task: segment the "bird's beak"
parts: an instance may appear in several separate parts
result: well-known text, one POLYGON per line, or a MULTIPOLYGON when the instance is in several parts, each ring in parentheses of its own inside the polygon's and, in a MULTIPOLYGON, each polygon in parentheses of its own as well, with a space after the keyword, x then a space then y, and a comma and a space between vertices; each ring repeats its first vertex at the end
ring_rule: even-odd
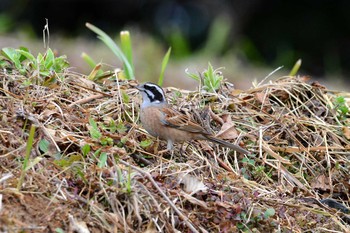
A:
POLYGON ((136 89, 140 91, 144 90, 144 87, 143 89, 142 84, 138 84, 140 85, 135 86, 136 89))

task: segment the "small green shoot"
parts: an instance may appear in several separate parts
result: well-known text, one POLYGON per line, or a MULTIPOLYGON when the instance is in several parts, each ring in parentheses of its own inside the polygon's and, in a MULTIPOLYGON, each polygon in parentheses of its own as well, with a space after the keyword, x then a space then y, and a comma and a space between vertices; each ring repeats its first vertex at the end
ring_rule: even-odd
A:
POLYGON ((337 111, 339 115, 338 119, 339 118, 341 120, 346 118, 346 117, 349 112, 349 108, 346 103, 345 97, 343 96, 338 96, 337 98, 336 96, 334 103, 336 112, 337 111))
POLYGON ((108 146, 106 145, 113 146, 114 142, 112 138, 108 137, 101 137, 100 140, 100 144, 103 146, 108 146))
POLYGON ((145 139, 147 140, 144 140, 140 142, 140 146, 143 148, 146 148, 151 145, 153 141, 149 139, 145 139))
POLYGON ((33 146, 34 137, 35 133, 35 127, 36 126, 32 125, 31 126, 28 139, 27 141, 26 150, 25 158, 24 159, 21 173, 20 178, 17 185, 17 189, 19 192, 21 188, 23 183, 24 178, 28 164, 31 151, 31 150, 33 146))
POLYGON ((98 165, 99 168, 101 168, 105 167, 107 163, 107 159, 108 157, 106 152, 102 152, 100 155, 98 165))
POLYGON ((47 139, 42 139, 39 143, 39 149, 45 154, 47 154, 49 149, 49 145, 50 145, 49 141, 45 140, 47 139))
MULTIPOLYGON (((133 61, 132 48, 132 44, 130 35, 129 31, 121 31, 120 34, 121 44, 121 48, 127 59, 133 70, 134 70, 133 61)), ((127 68, 124 63, 124 70, 128 71, 127 70, 127 68)))
POLYGON ((30 53, 28 49, 24 47, 20 47, 19 49, 9 48, 3 48, 1 51, 1 55, 9 62, 4 62, 0 63, 0 68, 11 70, 15 67, 21 74, 32 78, 28 78, 25 82, 26 85, 30 85, 34 79, 36 83, 44 86, 48 86, 56 81, 56 77, 59 77, 59 74, 64 72, 64 70, 70 65, 67 61, 66 56, 55 57, 54 53, 50 48, 46 50, 45 54, 38 53, 37 57, 30 53))
POLYGON ((91 67, 89 68, 93 68, 98 64, 92 59, 94 58, 92 58, 87 54, 83 52, 81 55, 81 58, 91 67))
POLYGON ((96 122, 91 118, 89 118, 89 123, 91 127, 89 131, 90 133, 90 135, 93 139, 98 140, 102 137, 102 135, 98 127, 96 122))
POLYGON ((164 57, 162 61, 162 63, 160 75, 158 81, 158 85, 161 86, 163 85, 164 76, 165 70, 167 66, 170 56, 171 52, 171 47, 170 47, 164 57))
POLYGON ((128 167, 128 171, 126 185, 126 190, 127 194, 128 194, 130 195, 132 191, 131 186, 131 169, 132 168, 128 167))
POLYGON ((89 144, 86 144, 81 148, 82 154, 85 158, 89 152, 90 152, 91 148, 89 144))
POLYGON ((95 80, 102 76, 104 72, 103 72, 101 63, 96 63, 88 54, 84 53, 83 52, 81 56, 84 61, 93 69, 88 76, 88 79, 91 80, 95 80))
POLYGON ((130 63, 125 55, 115 42, 110 38, 107 34, 97 27, 89 23, 86 23, 86 26, 91 30, 97 34, 99 39, 103 41, 106 45, 108 47, 109 47, 112 52, 123 62, 125 69, 124 71, 127 79, 130 80, 131 80, 135 79, 133 67, 132 63, 131 65, 130 63))
POLYGON ((301 66, 302 62, 301 58, 300 60, 299 58, 293 67, 289 74, 289 76, 295 76, 299 70, 301 66))
POLYGON ((199 82, 203 81, 203 89, 210 92, 216 92, 220 87, 223 77, 222 72, 217 69, 214 70, 211 64, 209 63, 208 62, 208 67, 203 73, 203 80, 200 79, 202 79, 201 75, 197 75, 192 73, 189 73, 187 70, 185 71, 187 75, 191 78, 196 80, 199 82))
POLYGON ((128 130, 126 126, 125 126, 123 122, 119 122, 116 126, 116 129, 118 133, 124 133, 128 130))
POLYGON ((267 219, 275 215, 275 210, 273 208, 269 208, 265 211, 264 216, 264 218, 267 219))
POLYGON ((123 90, 121 90, 122 98, 123 103, 129 103, 130 102, 130 98, 128 94, 123 90))
POLYGON ((90 73, 87 78, 88 80, 92 80, 93 81, 97 80, 102 76, 103 76, 102 66, 100 63, 96 65, 90 73))

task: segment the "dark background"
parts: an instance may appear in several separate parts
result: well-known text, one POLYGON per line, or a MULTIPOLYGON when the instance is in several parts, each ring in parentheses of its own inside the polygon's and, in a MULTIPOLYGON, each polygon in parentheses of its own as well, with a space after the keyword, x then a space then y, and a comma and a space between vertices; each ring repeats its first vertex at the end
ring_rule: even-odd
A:
POLYGON ((174 59, 182 59, 201 50, 207 41, 211 26, 217 17, 222 17, 230 28, 229 33, 224 42, 217 45, 215 56, 225 56, 226 53, 234 51, 237 57, 244 62, 258 67, 263 66, 276 67, 281 65, 291 68, 298 58, 303 58, 301 72, 315 77, 324 77, 330 75, 340 78, 346 79, 350 72, 350 1, 342 1, 320 0, 311 1, 293 0, 281 1, 273 0, 269 1, 255 0, 243 1, 215 0, 192 1, 134 0, 125 1, 102 0, 97 1, 69 0, 0 0, 0 34, 13 33, 19 30, 28 32, 31 36, 41 38, 45 18, 49 18, 50 32, 58 33, 69 38, 80 37, 95 38, 94 34, 85 28, 85 22, 91 22, 108 33, 117 33, 131 25, 155 38, 160 45, 166 49, 169 45, 173 47, 174 59), (186 43, 181 47, 175 43, 186 43), (176 35, 180 35, 180 41, 176 39, 176 35))

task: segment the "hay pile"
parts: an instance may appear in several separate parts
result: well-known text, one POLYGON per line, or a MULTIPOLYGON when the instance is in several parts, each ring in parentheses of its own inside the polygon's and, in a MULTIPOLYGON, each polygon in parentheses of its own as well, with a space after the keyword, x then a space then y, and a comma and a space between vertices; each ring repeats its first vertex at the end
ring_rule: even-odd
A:
POLYGON ((172 88, 167 89, 168 101, 182 111, 191 111, 206 128, 218 133, 221 138, 238 144, 250 151, 251 155, 242 155, 231 152, 227 149, 205 142, 192 142, 183 146, 176 145, 174 154, 157 155, 157 151, 166 148, 166 142, 159 142, 147 134, 138 123, 140 97, 134 87, 137 82, 115 81, 106 78, 102 83, 95 83, 78 74, 67 72, 64 78, 46 87, 40 85, 40 80, 32 81, 32 85, 26 85, 27 76, 1 71, 0 76, 0 190, 1 197, 0 232, 26 231, 47 232, 60 228, 66 231, 117 232, 298 232, 310 230, 317 232, 345 232, 349 230, 348 220, 349 188, 350 146, 349 115, 340 111, 335 98, 340 95, 316 83, 308 84, 306 78, 284 77, 275 81, 260 83, 246 91, 235 90, 230 83, 223 83, 221 89, 216 94, 184 91, 172 88), (29 129, 32 124, 37 127, 28 169, 21 190, 16 189, 22 169, 29 129))

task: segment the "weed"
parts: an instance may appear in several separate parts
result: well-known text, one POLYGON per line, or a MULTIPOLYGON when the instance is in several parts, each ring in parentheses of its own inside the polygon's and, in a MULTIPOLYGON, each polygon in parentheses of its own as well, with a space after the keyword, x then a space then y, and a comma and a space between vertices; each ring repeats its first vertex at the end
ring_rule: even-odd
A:
MULTIPOLYGON (((93 25, 86 22, 86 26, 97 34, 99 39, 101 39, 119 59, 119 60, 123 62, 124 69, 121 75, 119 73, 117 78, 131 80, 135 79, 135 74, 133 61, 132 48, 132 44, 131 37, 129 31, 124 31, 120 32, 121 46, 120 48, 105 32, 93 25)), ((162 86, 163 83, 165 70, 169 61, 170 56, 171 52, 171 48, 169 48, 163 58, 161 68, 160 74, 158 80, 158 85, 162 86)), ((90 56, 83 52, 82 57, 94 70, 100 69, 99 64, 96 64, 90 56)), ((102 76, 103 72, 101 74, 100 70, 89 75, 89 79, 93 80, 97 79, 102 76)))
MULTIPOLYGON (((123 63, 124 67, 124 72, 126 76, 126 79, 131 80, 135 79, 133 65, 128 59, 127 57, 119 47, 107 34, 97 27, 91 24, 87 23, 86 22, 86 26, 91 30, 97 34, 99 39, 101 39, 107 46, 123 63)), ((129 44, 131 45, 131 41, 127 41, 125 40, 130 40, 130 37, 124 36, 124 45, 129 44)), ((125 34, 125 32, 122 33, 125 34)), ((131 46, 130 49, 131 51, 131 46)))
POLYGON ((18 49, 8 47, 1 50, 1 54, 3 58, 0 63, 0 68, 8 70, 12 72, 15 69, 19 71, 23 75, 29 77, 24 84, 29 85, 33 83, 38 84, 44 86, 49 86, 57 81, 57 77, 61 77, 60 74, 64 72, 66 68, 68 68, 69 64, 65 56, 55 57, 54 53, 50 48, 46 50, 45 54, 38 53, 37 57, 30 53, 28 49, 24 47, 21 47, 18 49))
POLYGON ((17 184, 17 189, 20 190, 22 186, 24 179, 25 174, 27 169, 28 164, 31 151, 31 150, 33 146, 35 131, 35 127, 33 124, 30 129, 29 136, 27 142, 26 148, 26 152, 22 167, 20 178, 17 184))
POLYGON ((299 70, 301 66, 302 62, 301 58, 300 60, 299 58, 296 63, 294 65, 292 69, 289 74, 289 76, 295 76, 299 70))
POLYGON ((170 47, 164 57, 162 61, 162 63, 160 75, 158 81, 158 85, 161 86, 163 85, 164 76, 165 70, 169 60, 171 52, 171 47, 170 47))
POLYGON ((207 91, 216 93, 215 92, 220 88, 221 83, 223 79, 223 76, 220 70, 219 69, 215 69, 215 71, 209 61, 208 66, 208 67, 203 73, 203 78, 201 74, 196 75, 198 74, 189 73, 187 70, 185 71, 190 78, 194 79, 199 82, 202 83, 203 87, 202 88, 207 91))
POLYGON ((340 96, 336 98, 335 97, 334 106, 335 104, 335 109, 338 114, 338 118, 339 120, 343 120, 347 118, 347 114, 349 113, 349 109, 346 103, 345 98, 344 96, 340 96))

